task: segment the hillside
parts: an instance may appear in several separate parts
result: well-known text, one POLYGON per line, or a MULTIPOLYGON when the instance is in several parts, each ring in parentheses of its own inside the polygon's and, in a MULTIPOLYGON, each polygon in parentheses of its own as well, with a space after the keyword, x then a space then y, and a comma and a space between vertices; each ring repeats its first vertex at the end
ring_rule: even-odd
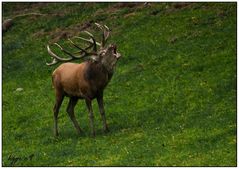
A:
POLYGON ((236 166, 236 146, 237 142, 236 113, 236 37, 237 33, 236 18, 236 3, 89 3, 14 3, 2 2, 3 20, 14 17, 12 27, 3 33, 2 44, 2 166, 9 166, 236 166), (80 31, 87 30, 99 36, 99 32, 94 27, 94 22, 105 24, 112 30, 109 42, 116 43, 122 56, 118 63, 116 71, 104 94, 106 116, 110 131, 107 135, 102 132, 102 125, 96 101, 94 101, 94 109, 96 129, 96 136, 93 140, 90 136, 88 113, 84 101, 79 101, 75 109, 77 119, 86 135, 78 136, 65 110, 68 100, 64 100, 59 116, 59 138, 53 137, 53 116, 54 94, 51 83, 51 73, 57 66, 48 67, 45 63, 51 61, 46 49, 47 44, 58 41, 64 44, 65 38, 79 35, 80 31), (23 15, 35 12, 41 15, 23 15))

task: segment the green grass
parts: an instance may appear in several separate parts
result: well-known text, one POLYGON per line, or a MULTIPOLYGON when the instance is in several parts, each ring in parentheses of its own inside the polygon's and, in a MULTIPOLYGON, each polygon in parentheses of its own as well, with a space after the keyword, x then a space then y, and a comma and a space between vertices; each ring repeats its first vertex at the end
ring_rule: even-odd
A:
MULTIPOLYGON (((15 20, 13 27, 3 34, 3 50, 2 125, 2 166, 9 166, 236 166, 236 36, 236 3, 192 3, 188 6, 177 8, 174 3, 151 3, 150 6, 120 7, 113 3, 3 3, 3 19, 25 12, 40 12, 48 15, 35 17, 31 16, 20 17, 15 20), (54 94, 51 84, 51 73, 57 66, 48 67, 44 64, 50 59, 45 46, 54 36, 54 31, 74 27, 74 25, 90 21, 97 21, 108 25, 112 30, 111 42, 116 43, 123 57, 118 63, 116 72, 106 89, 104 94, 106 114, 110 129, 110 133, 106 134, 102 133, 102 124, 95 101, 94 107, 96 130, 96 136, 93 140, 90 136, 88 113, 83 100, 76 105, 76 115, 79 122, 86 134, 81 136, 77 135, 70 120, 65 111, 68 100, 64 101, 60 111, 59 124, 60 137, 53 138, 53 116, 54 94), (22 92, 15 91, 19 87, 24 88, 22 92), (110 11, 108 15, 105 11, 110 11)), ((96 30, 90 27, 91 31, 96 34, 96 30)))

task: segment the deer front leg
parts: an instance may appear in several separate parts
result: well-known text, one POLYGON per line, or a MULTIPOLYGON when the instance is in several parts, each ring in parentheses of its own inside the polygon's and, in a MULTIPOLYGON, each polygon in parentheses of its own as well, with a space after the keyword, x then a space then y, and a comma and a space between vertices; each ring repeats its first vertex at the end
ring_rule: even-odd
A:
POLYGON ((85 100, 89 113, 90 125, 93 138, 94 137, 95 137, 94 121, 94 116, 92 106, 91 100, 87 99, 85 100))
POLYGON ((103 94, 97 97, 98 106, 100 111, 100 112, 103 123, 103 128, 104 132, 108 132, 109 130, 106 120, 104 108, 103 99, 103 94))

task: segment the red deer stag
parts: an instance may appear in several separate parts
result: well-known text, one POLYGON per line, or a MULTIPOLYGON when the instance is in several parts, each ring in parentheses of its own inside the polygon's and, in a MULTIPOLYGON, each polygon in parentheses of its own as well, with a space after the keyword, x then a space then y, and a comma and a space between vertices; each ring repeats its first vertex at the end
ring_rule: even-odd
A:
POLYGON ((62 50, 61 51, 69 56, 68 58, 62 58, 53 53, 48 44, 47 47, 48 52, 53 59, 51 63, 47 63, 48 66, 56 64, 60 62, 67 62, 71 60, 80 59, 85 57, 89 57, 85 61, 79 64, 73 63, 65 63, 61 65, 53 72, 52 77, 52 81, 56 96, 56 101, 53 109, 54 113, 54 135, 57 136, 58 134, 58 125, 57 120, 60 107, 65 96, 69 97, 69 103, 67 107, 67 112, 74 125, 78 134, 80 134, 82 131, 75 117, 74 112, 74 108, 79 98, 80 99, 84 99, 88 109, 89 113, 90 124, 92 136, 95 136, 94 122, 94 118, 92 106, 92 100, 96 97, 98 104, 103 123, 103 129, 106 133, 109 130, 106 121, 105 112, 103 102, 103 91, 109 82, 112 77, 117 61, 121 56, 117 51, 116 45, 109 44, 111 45, 106 46, 106 42, 108 38, 110 33, 109 28, 105 25, 103 26, 97 23, 94 24, 103 31, 101 43, 97 42, 92 34, 87 31, 83 31, 90 37, 89 39, 81 37, 73 37, 87 42, 90 45, 84 48, 79 46, 69 39, 70 44, 80 50, 78 56, 76 56, 76 53, 72 54, 57 43, 53 43, 62 50), (99 49, 97 49, 99 45, 99 49))

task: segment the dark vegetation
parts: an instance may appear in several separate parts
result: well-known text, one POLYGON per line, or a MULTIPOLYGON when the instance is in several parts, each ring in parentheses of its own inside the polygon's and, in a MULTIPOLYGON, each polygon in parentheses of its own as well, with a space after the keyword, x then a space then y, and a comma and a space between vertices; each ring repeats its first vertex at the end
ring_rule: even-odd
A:
POLYGON ((2 54, 2 160, 3 166, 236 166, 236 3, 87 3, 10 3, 4 2, 2 6, 3 19, 13 19, 12 26, 3 33, 2 54), (46 44, 58 41, 62 42, 68 37, 78 35, 80 31, 87 29, 96 34, 96 30, 93 26, 94 22, 108 25, 112 30, 110 42, 117 44, 122 57, 117 66, 117 70, 105 91, 105 109, 110 131, 107 135, 101 131, 101 121, 95 101, 94 106, 96 129, 96 139, 89 137, 90 131, 86 106, 82 103, 76 104, 76 116, 82 128, 86 134, 79 137, 75 132, 69 118, 65 112, 67 102, 63 102, 60 112, 59 129, 60 134, 58 138, 53 137, 53 114, 54 94, 51 83, 51 74, 55 67, 49 67, 44 64, 51 60, 46 49, 46 44), (22 15, 36 12, 42 15, 22 15))

